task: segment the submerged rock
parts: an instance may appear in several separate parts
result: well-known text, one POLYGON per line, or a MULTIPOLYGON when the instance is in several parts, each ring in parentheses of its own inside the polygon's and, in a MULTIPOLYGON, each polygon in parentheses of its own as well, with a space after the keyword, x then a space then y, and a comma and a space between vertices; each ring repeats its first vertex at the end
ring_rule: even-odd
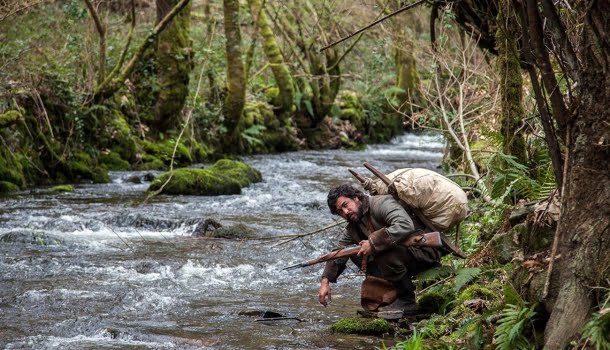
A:
POLYGON ((242 162, 225 159, 221 159, 213 165, 205 169, 185 168, 178 169, 171 172, 167 172, 161 175, 151 183, 148 191, 155 191, 162 188, 162 193, 166 194, 181 195, 196 195, 211 196, 220 195, 241 194, 241 187, 246 187, 253 183, 262 181, 262 177, 259 171, 242 162))
POLYGON ((60 245, 64 244, 63 240, 56 236, 46 233, 39 232, 17 231, 12 231, 7 233, 0 236, 0 243, 21 244, 29 244, 43 246, 60 245))

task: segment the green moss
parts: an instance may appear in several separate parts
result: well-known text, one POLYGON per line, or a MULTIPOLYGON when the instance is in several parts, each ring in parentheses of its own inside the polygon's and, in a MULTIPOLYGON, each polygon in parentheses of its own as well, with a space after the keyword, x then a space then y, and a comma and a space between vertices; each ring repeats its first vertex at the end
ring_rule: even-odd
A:
POLYGON ((340 118, 343 120, 347 120, 359 130, 362 126, 364 118, 364 111, 363 106, 358 96, 355 92, 347 90, 339 92, 338 99, 338 105, 340 109, 340 118))
POLYGON ((391 329, 389 322, 383 319, 347 318, 343 318, 336 322, 331 327, 331 332, 336 333, 371 335, 381 335, 390 331, 391 329))
POLYGON ((74 190, 74 189, 73 185, 67 184, 66 185, 62 185, 54 186, 52 189, 52 191, 57 193, 62 192, 73 192, 74 190))
POLYGON ((12 192, 18 191, 21 189, 16 184, 6 181, 0 181, 0 194, 4 194, 12 192))
POLYGON ((452 289, 447 288, 442 290, 428 292, 422 295, 418 299, 418 303, 419 309, 422 313, 431 314, 443 314, 447 306, 455 297, 452 289))
MULTIPOLYGON (((161 160, 164 164, 168 166, 170 165, 175 145, 175 140, 171 139, 155 143, 146 140, 141 142, 143 150, 147 153, 161 160)), ((192 157, 188 148, 181 142, 176 149, 173 166, 176 168, 192 164, 192 157)))
POLYGON ((118 110, 114 110, 109 124, 107 127, 106 132, 107 136, 106 147, 112 149, 112 151, 119 154, 121 158, 128 161, 132 161, 136 159, 137 145, 133 136, 125 115, 118 110))
MULTIPOLYGON (((155 108, 155 125, 158 131, 176 129, 179 125, 180 114, 188 94, 189 76, 193 67, 192 46, 192 41, 190 37, 191 19, 191 4, 189 3, 177 14, 164 31, 160 33, 156 44, 155 63, 157 81, 159 88, 155 108)), ((165 1, 169 10, 178 3, 178 0, 165 1)))
POLYGON ((0 129, 7 127, 14 124, 23 119, 22 113, 18 111, 14 110, 12 110, 5 113, 1 114, 0 115, 0 129))
POLYGON ((97 165, 89 154, 83 151, 75 151, 72 156, 72 158, 63 165, 61 173, 56 175, 56 179, 62 181, 71 180, 76 181, 85 180, 91 180, 95 183, 106 183, 110 181, 108 174, 108 169, 104 166, 97 165))
POLYGON ((23 172, 23 167, 19 159, 19 153, 13 153, 6 147, 0 145, 0 181, 4 181, 9 182, 16 185, 21 189, 25 188, 26 181, 23 172))
POLYGON ((100 157, 100 161, 110 170, 117 171, 123 171, 130 170, 131 167, 129 163, 121 158, 121 156, 117 153, 112 151, 106 154, 102 154, 100 157))
POLYGON ((293 110, 294 94, 294 88, 291 74, 286 64, 270 24, 269 19, 265 11, 262 11, 262 0, 248 0, 251 14, 256 20, 262 40, 263 50, 269 63, 278 87, 278 104, 275 106, 282 107, 280 112, 286 115, 293 110))
POLYGON ((246 187, 253 183, 262 181, 262 174, 257 170, 242 162, 226 159, 221 159, 208 169, 214 172, 219 176, 222 176, 237 181, 241 187, 246 187))
POLYGON ((143 156, 142 154, 142 163, 134 165, 135 170, 165 170, 169 168, 167 167, 163 161, 156 157, 148 154, 144 154, 143 156))
POLYGON ((241 193, 241 188, 248 186, 252 183, 262 181, 262 177, 259 171, 242 162, 225 159, 221 159, 211 166, 205 169, 183 168, 170 172, 164 173, 152 182, 149 191, 156 191, 164 184, 173 172, 171 179, 165 186, 162 193, 171 194, 200 195, 205 195, 209 196, 218 195, 237 194, 241 193))
POLYGON ((197 195, 208 196, 237 194, 241 194, 241 187, 238 181, 222 176, 208 169, 181 168, 174 171, 165 173, 156 178, 151 184, 148 191, 156 191, 160 189, 163 184, 165 184, 161 193, 177 195, 197 195))
POLYGON ((212 236, 215 237, 231 239, 238 239, 251 238, 255 236, 255 231, 252 229, 242 224, 237 224, 230 226, 223 226, 217 229, 212 231, 212 236))

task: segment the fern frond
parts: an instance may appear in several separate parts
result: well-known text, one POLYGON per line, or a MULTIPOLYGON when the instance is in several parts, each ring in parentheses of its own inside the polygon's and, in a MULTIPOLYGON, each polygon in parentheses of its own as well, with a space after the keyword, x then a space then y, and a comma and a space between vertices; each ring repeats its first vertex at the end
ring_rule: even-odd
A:
POLYGON ((589 340, 593 346, 594 345, 596 350, 610 350, 610 309, 605 309, 593 315, 590 321, 584 326, 581 340, 589 340))
POLYGON ((527 307, 523 305, 517 305, 507 304, 502 313, 494 334, 494 339, 498 350, 521 349, 529 349, 530 345, 528 340, 524 334, 527 330, 526 326, 531 323, 532 319, 537 314, 534 310, 535 306, 527 307))
POLYGON ((481 273, 481 268, 463 268, 457 270, 456 273, 454 289, 457 293, 467 284, 475 278, 481 273))
POLYGON ((420 282, 426 282, 438 280, 447 277, 456 272, 455 268, 448 266, 443 265, 443 266, 438 267, 424 271, 416 275, 416 279, 420 282))

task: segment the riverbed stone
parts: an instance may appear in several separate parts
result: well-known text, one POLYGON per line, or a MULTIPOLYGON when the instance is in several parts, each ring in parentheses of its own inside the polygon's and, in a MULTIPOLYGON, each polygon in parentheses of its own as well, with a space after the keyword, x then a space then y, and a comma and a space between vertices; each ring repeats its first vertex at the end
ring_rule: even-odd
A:
POLYGON ((17 244, 27 244, 43 246, 62 245, 64 244, 63 240, 56 236, 47 233, 37 232, 23 231, 17 230, 19 231, 12 231, 4 234, 0 236, 0 243, 17 244))
POLYGON ((238 194, 242 193, 240 188, 248 186, 253 183, 262 181, 262 177, 259 171, 242 162, 224 159, 218 161, 213 165, 205 169, 188 168, 183 168, 168 172, 162 174, 151 183, 148 191, 156 191, 162 188, 162 194, 185 195, 197 195, 208 196, 238 194))

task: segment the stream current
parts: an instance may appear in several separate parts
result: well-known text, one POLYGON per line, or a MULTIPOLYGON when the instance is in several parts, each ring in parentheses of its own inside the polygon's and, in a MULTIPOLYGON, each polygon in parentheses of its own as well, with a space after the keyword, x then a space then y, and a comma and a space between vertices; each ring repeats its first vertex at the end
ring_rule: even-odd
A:
POLYGON ((347 170, 351 168, 367 176, 372 176, 361 164, 366 160, 385 173, 404 167, 419 167, 437 170, 443 151, 443 139, 437 136, 405 134, 384 145, 372 145, 363 151, 326 150, 243 157, 243 161, 261 171, 264 181, 243 189, 241 195, 211 197, 189 196, 156 196, 141 206, 149 182, 133 183, 152 172, 111 172, 112 183, 77 185, 72 193, 54 193, 48 188, 38 188, 0 199, 0 348, 13 349, 368 349, 380 346, 381 338, 331 334, 328 327, 339 318, 355 316, 359 307, 359 288, 362 278, 351 264, 333 287, 332 302, 326 309, 317 302, 317 293, 323 264, 298 270, 282 271, 283 267, 316 257, 331 249, 333 237, 340 231, 336 228, 275 247, 278 239, 241 241, 191 237, 199 221, 212 218, 226 226, 243 224, 254 230, 259 238, 305 233, 331 224, 339 218, 330 214, 326 204, 326 196, 330 187, 347 182, 356 183, 347 170), (271 311, 300 320, 257 321, 263 311, 271 311))

